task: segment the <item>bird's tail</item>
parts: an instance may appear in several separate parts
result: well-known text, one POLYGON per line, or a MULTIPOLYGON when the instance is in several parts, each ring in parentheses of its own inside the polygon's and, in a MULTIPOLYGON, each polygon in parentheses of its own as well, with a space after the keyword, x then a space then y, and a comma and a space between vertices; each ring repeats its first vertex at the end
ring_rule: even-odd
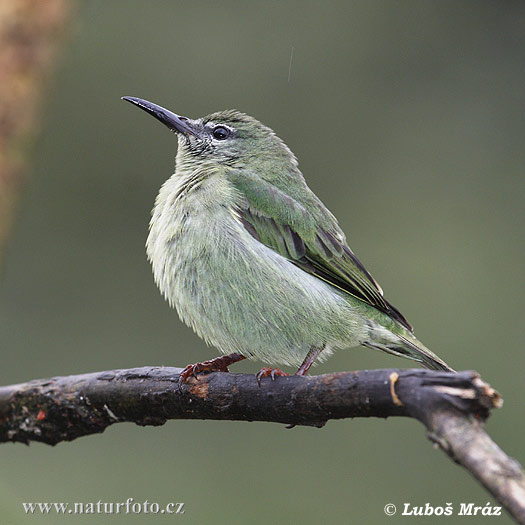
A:
POLYGON ((374 341, 362 343, 365 346, 381 350, 391 354, 407 358, 418 362, 427 369, 454 372, 454 370, 435 354, 427 348, 416 338, 411 334, 395 334, 395 339, 391 341, 379 342, 374 341))

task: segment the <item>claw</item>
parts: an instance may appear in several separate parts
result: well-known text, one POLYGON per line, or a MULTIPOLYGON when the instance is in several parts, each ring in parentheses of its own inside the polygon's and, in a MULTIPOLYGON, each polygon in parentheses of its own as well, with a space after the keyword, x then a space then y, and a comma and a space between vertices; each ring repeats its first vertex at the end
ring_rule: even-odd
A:
POLYGON ((178 386, 179 388, 179 392, 182 392, 182 385, 186 383, 190 377, 197 377, 197 374, 207 371, 208 372, 229 372, 228 366, 234 363, 245 359, 245 357, 236 353, 231 354, 198 363, 187 365, 180 374, 178 386))
POLYGON ((198 374, 202 372, 212 372, 216 371, 223 372, 229 372, 228 367, 224 365, 212 362, 214 361, 212 360, 199 363, 191 364, 186 366, 181 373, 179 377, 179 391, 181 391, 183 385, 188 381, 190 377, 197 377, 198 374))
POLYGON ((261 380, 266 377, 270 377, 274 381, 276 376, 288 376, 291 375, 277 368, 267 367, 263 367, 256 375, 256 377, 259 387, 261 386, 261 380))
POLYGON ((197 363, 195 364, 191 364, 186 366, 180 374, 179 379, 179 384, 184 383, 186 383, 189 378, 193 376, 194 377, 195 377, 199 370, 197 370, 199 364, 201 363, 197 363))

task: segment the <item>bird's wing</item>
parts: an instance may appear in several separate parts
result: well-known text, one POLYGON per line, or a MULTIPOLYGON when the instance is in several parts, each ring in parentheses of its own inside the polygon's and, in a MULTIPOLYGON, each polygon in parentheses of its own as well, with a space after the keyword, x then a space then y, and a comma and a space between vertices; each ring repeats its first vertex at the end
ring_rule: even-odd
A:
POLYGON ((353 253, 346 243, 344 234, 339 227, 335 218, 305 185, 306 193, 302 191, 295 199, 274 185, 257 177, 243 173, 230 176, 230 180, 241 196, 235 211, 246 229, 253 237, 289 260, 305 271, 325 281, 339 289, 386 313, 410 330, 411 326, 401 313, 384 299, 382 289, 353 253))

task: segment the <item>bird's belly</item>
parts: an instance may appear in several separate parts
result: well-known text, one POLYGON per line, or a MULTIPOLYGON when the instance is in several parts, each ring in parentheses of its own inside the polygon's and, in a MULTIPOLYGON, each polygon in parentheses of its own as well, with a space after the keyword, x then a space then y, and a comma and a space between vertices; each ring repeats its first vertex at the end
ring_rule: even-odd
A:
POLYGON ((300 364, 311 346, 326 345, 331 348, 354 346, 364 340, 364 322, 359 311, 331 286, 302 270, 286 259, 253 238, 234 220, 227 223, 221 220, 187 226, 180 236, 165 244, 162 276, 154 271, 157 283, 168 300, 174 305, 183 321, 194 329, 197 334, 224 353, 236 352, 271 363, 300 364))

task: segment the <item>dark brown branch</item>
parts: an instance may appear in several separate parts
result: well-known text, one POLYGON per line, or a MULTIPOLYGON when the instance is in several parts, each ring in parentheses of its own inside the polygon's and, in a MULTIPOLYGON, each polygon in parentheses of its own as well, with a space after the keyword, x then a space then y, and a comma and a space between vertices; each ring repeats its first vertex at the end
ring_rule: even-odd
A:
POLYGON ((520 523, 525 523, 525 477, 520 465, 501 450, 485 432, 483 423, 492 408, 502 406, 500 396, 473 372, 447 373, 416 369, 406 370, 370 370, 304 377, 280 377, 275 380, 265 379, 260 388, 253 374, 209 373, 192 378, 178 391, 179 368, 145 367, 135 369, 110 371, 40 380, 0 388, 0 442, 24 442, 38 441, 52 445, 86 435, 102 432, 111 424, 119 422, 133 422, 140 425, 161 425, 169 419, 203 419, 277 422, 295 425, 323 426, 328 420, 352 417, 378 417, 403 416, 416 418, 427 427, 431 439, 475 476, 520 523))

